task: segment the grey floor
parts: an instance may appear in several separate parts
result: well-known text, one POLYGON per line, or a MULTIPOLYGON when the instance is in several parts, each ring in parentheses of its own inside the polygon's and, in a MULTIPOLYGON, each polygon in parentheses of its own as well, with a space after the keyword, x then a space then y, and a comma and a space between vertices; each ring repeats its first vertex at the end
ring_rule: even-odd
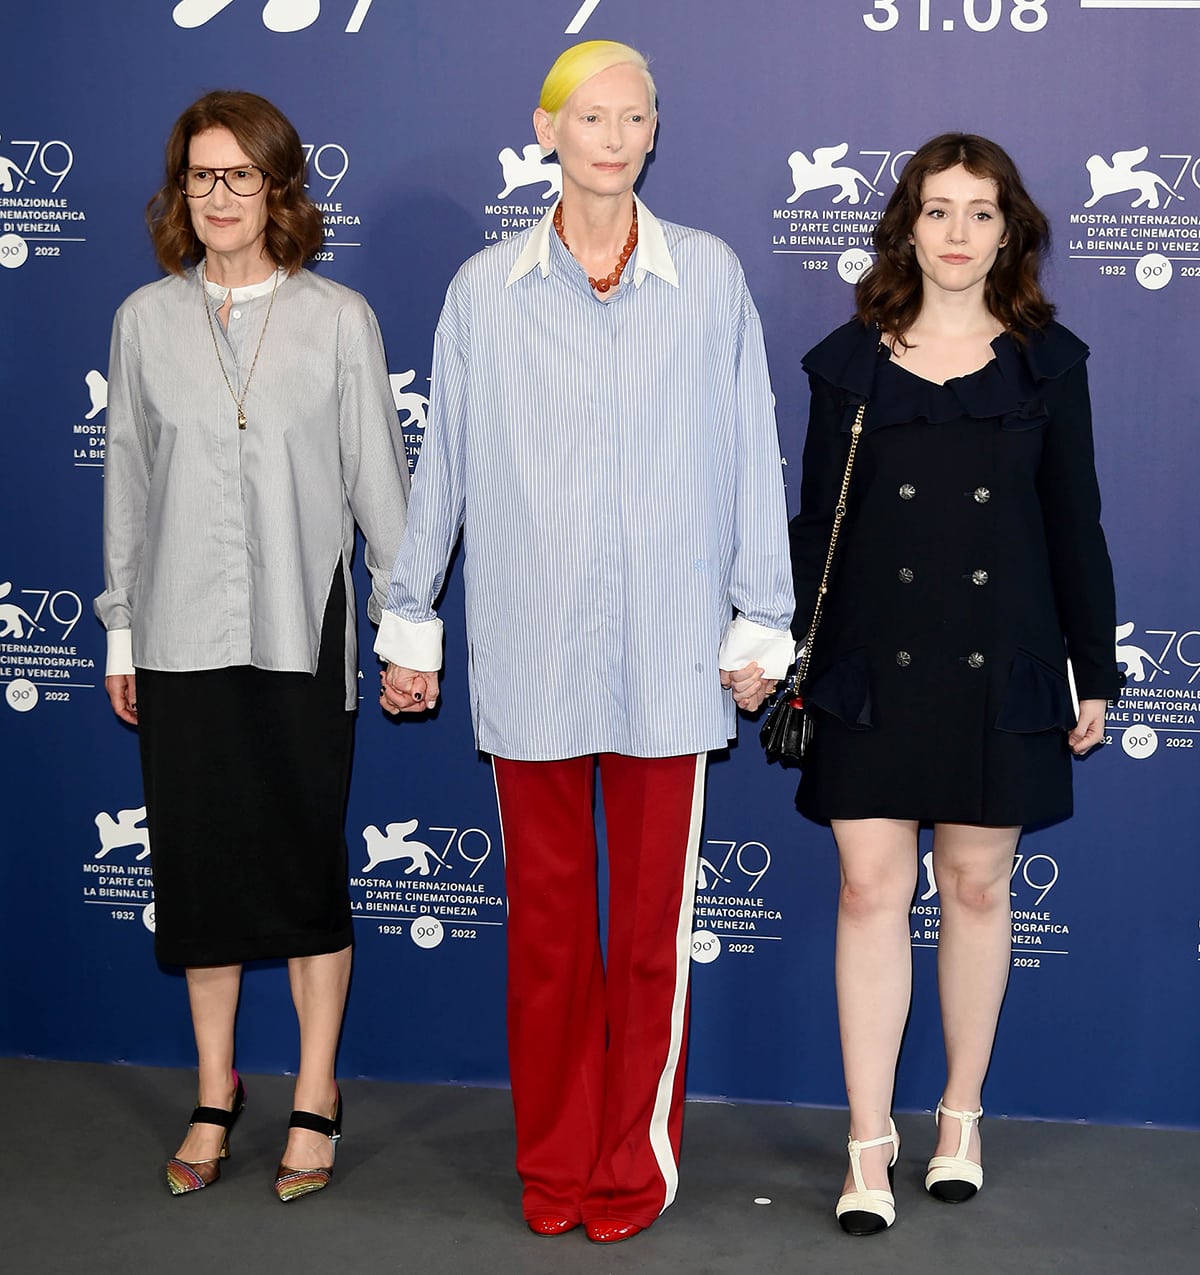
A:
POLYGON ((183 1071, 0 1058, 0 1084, 6 1097, 0 1147, 0 1270, 7 1272, 160 1272, 164 1275, 379 1272, 563 1275, 609 1272, 749 1273, 993 1275, 1006 1271, 1098 1275, 1200 1271, 1200 1133, 1015 1122, 984 1122, 988 1185, 967 1206, 940 1206, 922 1192, 923 1160, 931 1151, 932 1122, 927 1116, 898 1117, 904 1148, 896 1179, 898 1222, 886 1235, 857 1240, 842 1236, 830 1212, 844 1169, 844 1112, 768 1106, 694 1103, 687 1106, 679 1199, 654 1227, 623 1245, 591 1246, 580 1231, 549 1240, 531 1236, 520 1218, 508 1092, 345 1080, 346 1119, 334 1183, 324 1194, 282 1206, 269 1190, 290 1102, 290 1082, 280 1077, 247 1077, 248 1102, 220 1183, 197 1195, 171 1199, 161 1179, 161 1162, 173 1149, 194 1098, 193 1076, 183 1071))

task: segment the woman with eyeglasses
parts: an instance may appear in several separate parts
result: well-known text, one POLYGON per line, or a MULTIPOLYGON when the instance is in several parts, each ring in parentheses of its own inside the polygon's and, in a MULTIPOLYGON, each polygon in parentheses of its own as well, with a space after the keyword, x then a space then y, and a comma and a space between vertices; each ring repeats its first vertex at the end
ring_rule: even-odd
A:
POLYGON ((351 922, 343 825, 357 696, 356 612, 350 566, 357 523, 364 533, 373 589, 368 612, 377 621, 405 520, 408 471, 376 318, 362 296, 303 268, 323 241, 321 215, 305 194, 305 157, 296 130, 268 100, 245 92, 215 92, 192 104, 176 122, 167 144, 165 182, 148 206, 147 221, 164 278, 133 293, 116 314, 110 358, 104 501, 105 590, 95 602, 110 643, 105 685, 117 717, 138 729, 155 887, 155 953, 161 963, 184 966, 199 1062, 198 1106, 165 1175, 172 1194, 190 1193, 216 1183, 246 1091, 234 1068, 234 1033, 243 962, 286 959, 301 1040, 294 1103, 274 1190, 284 1203, 328 1186, 343 1112, 333 1069, 351 966, 351 922))

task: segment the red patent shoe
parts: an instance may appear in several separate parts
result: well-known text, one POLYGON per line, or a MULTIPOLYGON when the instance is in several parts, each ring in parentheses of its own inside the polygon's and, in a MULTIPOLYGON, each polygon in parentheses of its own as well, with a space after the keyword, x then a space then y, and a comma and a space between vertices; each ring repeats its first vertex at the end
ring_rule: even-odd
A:
POLYGON ((614 1243, 629 1239, 641 1232, 644 1228, 636 1224, 620 1222, 614 1220, 602 1219, 586 1223, 586 1233, 589 1240, 598 1243, 614 1243))
POLYGON ((576 1220, 556 1215, 540 1215, 526 1219, 529 1229, 536 1235, 547 1237, 564 1234, 576 1228, 580 1223, 576 1220))

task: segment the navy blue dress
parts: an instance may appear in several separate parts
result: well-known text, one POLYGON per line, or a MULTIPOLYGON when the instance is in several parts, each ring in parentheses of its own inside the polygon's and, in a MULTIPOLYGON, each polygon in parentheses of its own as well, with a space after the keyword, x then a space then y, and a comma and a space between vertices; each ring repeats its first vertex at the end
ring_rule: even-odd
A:
POLYGON ((815 744, 796 798, 802 812, 817 820, 882 817, 1001 826, 1043 823, 1070 815, 1072 808, 1072 761, 1066 737, 1075 720, 1067 678, 1069 654, 1080 698, 1116 698, 1122 680, 1115 661, 1115 608, 1111 564, 1102 530, 1083 342, 1055 323, 1021 343, 1006 333, 993 342, 994 357, 983 369, 938 386, 894 363, 874 331, 854 322, 837 330, 804 358, 813 391, 799 512, 790 529, 797 602, 796 634, 803 639, 810 619, 857 405, 868 400, 826 612, 813 647, 808 699, 815 710, 815 744))

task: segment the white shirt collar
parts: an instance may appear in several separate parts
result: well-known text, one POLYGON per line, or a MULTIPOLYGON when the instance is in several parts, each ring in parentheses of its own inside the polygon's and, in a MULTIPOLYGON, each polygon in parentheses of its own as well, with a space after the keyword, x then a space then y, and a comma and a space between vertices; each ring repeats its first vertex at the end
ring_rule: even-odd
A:
MULTIPOLYGON (((638 218, 638 242, 633 280, 635 287, 640 287, 647 273, 653 273, 675 288, 679 286, 677 273, 667 245, 661 225, 639 198, 634 195, 638 218)), ((534 228, 505 281, 508 287, 538 266, 543 278, 548 277, 550 270, 550 254, 554 212, 560 201, 556 202, 534 228)))
POLYGON ((285 276, 282 270, 277 269, 276 272, 260 283, 232 288, 211 282, 207 276, 205 259, 199 264, 199 272, 208 296, 223 303, 230 296, 233 303, 239 303, 269 294, 285 276))

